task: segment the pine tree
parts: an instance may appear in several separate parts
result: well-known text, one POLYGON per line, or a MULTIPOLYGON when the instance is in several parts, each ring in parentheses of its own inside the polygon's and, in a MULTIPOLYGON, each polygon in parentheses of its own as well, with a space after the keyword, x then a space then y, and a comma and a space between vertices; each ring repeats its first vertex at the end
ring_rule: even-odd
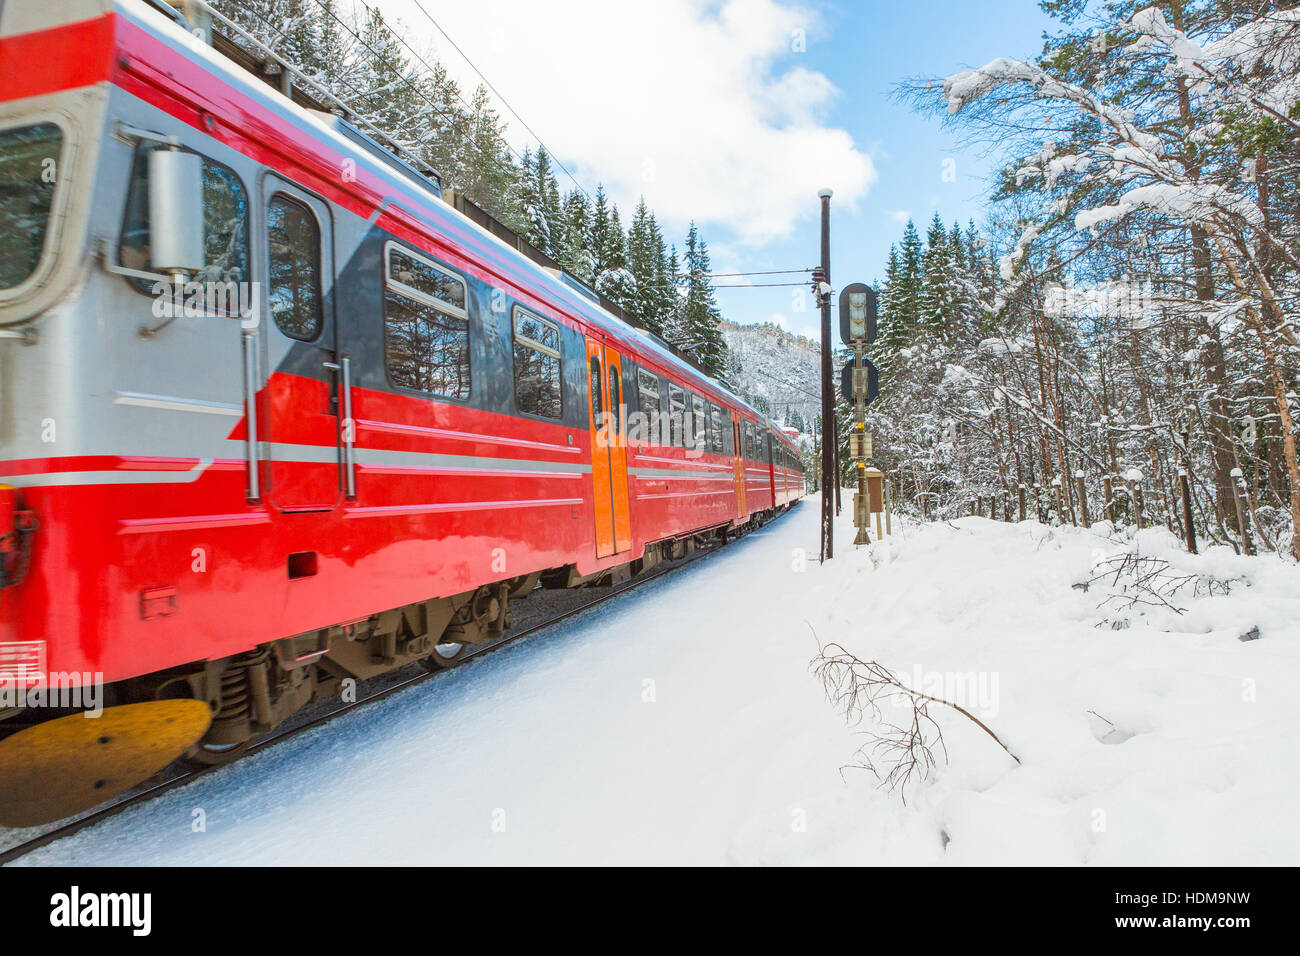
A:
POLYGON ((608 234, 610 227, 610 218, 609 203, 602 185, 598 184, 595 199, 592 206, 588 245, 591 253, 593 277, 598 277, 607 268, 604 256, 610 248, 608 234))
POLYGON ((636 281, 628 266, 626 241, 617 207, 612 205, 607 227, 603 232, 601 238, 603 244, 596 254, 603 267, 596 275, 595 286, 598 292, 626 312, 635 308, 637 295, 636 281))
POLYGON ((892 320, 898 324, 897 336, 903 341, 911 341, 921 323, 921 295, 923 280, 923 246, 914 223, 909 218, 900 245, 897 281, 893 285, 892 320))
POLYGON ((550 158, 543 146, 535 154, 526 149, 523 160, 520 195, 523 219, 526 225, 523 233, 528 242, 558 261, 563 247, 563 215, 557 184, 551 166, 550 158))
POLYGON ((349 105, 370 123, 388 132, 400 146, 409 148, 420 142, 421 119, 429 105, 421 99, 421 91, 400 42, 378 9, 371 8, 360 32, 361 47, 354 53, 362 61, 357 72, 357 87, 359 94, 349 105))
POLYGON ((542 207, 542 201, 538 184, 536 160, 530 148, 526 148, 521 163, 519 178, 518 199, 521 217, 524 227, 521 233, 526 240, 540 249, 548 239, 542 207))
POLYGON ((563 221, 560 195, 550 156, 543 145, 539 147, 536 157, 537 193, 540 206, 540 216, 546 240, 538 246, 547 254, 557 259, 563 243, 563 221))
POLYGON ((663 313, 661 322, 663 330, 662 336, 665 340, 675 345, 685 339, 685 331, 683 327, 683 298, 681 290, 682 277, 676 247, 673 243, 669 248, 666 263, 666 272, 671 289, 671 301, 667 302, 667 310, 663 313))
POLYGON ((656 245, 656 227, 645 201, 642 197, 634 213, 627 240, 628 260, 627 264, 636 288, 635 297, 628 310, 641 325, 658 334, 663 330, 658 311, 662 293, 655 286, 660 280, 658 273, 660 250, 656 245))
POLYGON ((890 244, 885 280, 879 291, 878 302, 878 337, 874 351, 882 353, 894 352, 906 346, 909 340, 910 331, 903 316, 905 306, 902 301, 904 282, 902 275, 902 265, 897 246, 890 244))
POLYGON ((726 348, 720 329, 721 317, 717 305, 710 275, 711 265, 706 243, 700 237, 693 221, 689 228, 684 262, 686 286, 682 304, 681 331, 683 338, 679 345, 686 351, 709 373, 723 379, 726 372, 726 348))
POLYGON ((475 202, 496 218, 512 226, 518 197, 519 175, 505 142, 500 117, 491 105, 486 86, 480 85, 475 91, 470 107, 463 174, 456 180, 448 183, 470 195, 475 202))
POLYGON ((660 227, 651 213, 650 222, 651 242, 654 248, 653 291, 653 321, 658 335, 664 336, 672 320, 678 302, 677 269, 675 250, 671 255, 660 227))
POLYGON ((585 194, 575 189, 567 195, 564 201, 562 214, 564 222, 562 244, 557 259, 565 270, 588 285, 594 283, 594 260, 591 247, 591 206, 585 194))
POLYGON ((927 231, 926 247, 922 257, 923 269, 923 280, 920 297, 921 323, 925 330, 940 340, 951 333, 954 315, 954 290, 955 282, 954 265, 949 247, 947 231, 942 220, 936 212, 927 231))

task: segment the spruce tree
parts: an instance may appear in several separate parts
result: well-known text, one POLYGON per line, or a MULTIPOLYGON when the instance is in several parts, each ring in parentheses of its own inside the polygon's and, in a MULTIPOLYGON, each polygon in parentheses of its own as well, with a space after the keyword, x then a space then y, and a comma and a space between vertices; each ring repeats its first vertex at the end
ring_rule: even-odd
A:
POLYGON ((625 312, 635 309, 637 288, 635 280, 628 266, 626 241, 617 207, 612 205, 607 227, 603 232, 601 238, 603 245, 597 254, 602 266, 596 277, 595 284, 597 291, 625 312))
POLYGON ((546 254, 558 260, 563 243, 563 223, 561 201, 557 182, 550 157, 544 146, 539 146, 536 157, 537 194, 545 241, 537 246, 546 254))
POLYGON ((878 338, 874 346, 877 351, 882 352, 896 351, 906 346, 908 339, 908 331, 901 315, 902 307, 899 302, 903 286, 901 275, 902 267, 897 247, 892 243, 889 250, 885 280, 878 290, 878 338))
POLYGON ((591 205, 584 193, 575 189, 565 197, 562 214, 564 222, 562 243, 558 260, 565 270, 588 285, 594 283, 594 259, 591 248, 591 205))
POLYGON ((658 269, 659 257, 653 219, 643 197, 634 212, 627 239, 628 259, 627 265, 635 285, 635 297, 628 310, 637 322, 657 334, 663 329, 658 314, 660 292, 655 286, 659 282, 658 269))
POLYGON ((936 211, 927 232, 926 247, 922 257, 923 267, 923 280, 920 297, 922 327, 936 339, 942 339, 951 332, 954 311, 953 294, 955 282, 952 257, 949 249, 947 229, 936 211))
POLYGON ((682 339, 678 344, 709 373, 723 379, 726 372, 726 348, 720 328, 721 320, 710 276, 711 268, 707 245, 699 236, 697 228, 692 221, 688 233, 684 263, 686 287, 683 298, 680 328, 682 339))
POLYGON ((669 324, 672 322, 678 299, 677 278, 677 266, 674 252, 671 256, 663 234, 652 213, 650 219, 651 241, 654 247, 653 318, 657 334, 665 337, 669 324))
POLYGON ((923 246, 914 223, 909 218, 899 249, 899 266, 897 280, 893 285, 893 321, 899 325, 898 334, 900 341, 911 341, 921 323, 921 295, 923 279, 923 268, 922 264, 923 246))
POLYGON ((598 184, 591 211, 588 246, 591 254, 593 279, 599 277, 606 267, 604 256, 610 247, 607 234, 610 228, 610 218, 609 203, 602 185, 598 184))

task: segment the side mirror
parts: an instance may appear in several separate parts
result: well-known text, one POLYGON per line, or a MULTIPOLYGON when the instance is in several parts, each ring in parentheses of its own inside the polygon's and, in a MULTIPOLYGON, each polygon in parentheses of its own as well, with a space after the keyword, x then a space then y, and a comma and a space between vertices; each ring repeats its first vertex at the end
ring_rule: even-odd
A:
POLYGON ((194 274, 204 268, 202 160, 197 154, 179 150, 160 149, 149 152, 150 259, 153 271, 165 273, 185 272, 194 274))

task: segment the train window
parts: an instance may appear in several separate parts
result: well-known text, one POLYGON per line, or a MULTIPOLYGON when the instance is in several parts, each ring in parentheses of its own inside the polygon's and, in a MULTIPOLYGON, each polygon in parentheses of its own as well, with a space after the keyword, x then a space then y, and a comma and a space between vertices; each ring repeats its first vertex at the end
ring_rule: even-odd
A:
POLYGON ((558 325, 518 306, 514 310, 514 344, 513 351, 516 406, 520 412, 557 419, 562 415, 560 334, 558 325))
POLYGON ((608 376, 610 395, 610 411, 612 430, 613 435, 621 435, 623 431, 622 420, 623 407, 621 389, 621 379, 618 366, 611 363, 608 367, 608 376))
POLYGON ((57 178, 49 173, 58 161, 62 151, 63 133, 54 123, 41 123, 0 131, 0 289, 12 289, 26 281, 36 270, 44 249, 57 178))
POLYGON ((388 276, 385 294, 385 353, 390 378, 397 386, 458 399, 468 399, 471 386, 470 351, 464 280, 438 266, 390 244, 387 248, 388 276))
POLYGON ((745 458, 752 460, 756 458, 753 427, 751 423, 745 421, 744 426, 745 458))
POLYGON ((305 204, 282 194, 275 194, 268 203, 266 214, 269 262, 268 283, 268 298, 271 315, 279 329, 287 336, 308 341, 317 338, 323 325, 321 282, 321 234, 315 215, 305 204))
POLYGON ((722 412, 717 406, 709 405, 709 451, 720 455, 724 449, 722 412))
POLYGON ((638 396, 638 409, 645 420, 644 430, 645 440, 650 443, 658 443, 662 441, 660 425, 661 412, 660 381, 658 376, 639 368, 637 374, 638 396))
MULTIPOLYGON (((192 281, 211 283, 245 282, 249 280, 248 201, 246 190, 237 174, 228 167, 202 156, 204 266, 192 281)), ((128 268, 143 271, 152 271, 149 219, 149 153, 162 144, 148 144, 137 149, 132 168, 125 218, 118 252, 120 264, 128 268)), ((152 294, 154 279, 134 279, 137 288, 152 294)))
POLYGON ((685 440, 686 394, 682 388, 670 383, 669 388, 671 444, 677 447, 685 447, 685 440))
POLYGON ((701 397, 692 393, 690 397, 691 401, 691 417, 690 446, 699 451, 705 450, 707 437, 707 431, 705 407, 705 402, 701 397))
POLYGON ((601 384, 601 363, 598 357, 593 356, 590 360, 589 368, 590 380, 590 388, 593 419, 598 429, 602 424, 603 402, 603 390, 601 384))
POLYGON ((425 259, 416 257, 390 244, 388 248, 388 286, 432 305, 459 317, 466 317, 466 284, 463 278, 425 259))

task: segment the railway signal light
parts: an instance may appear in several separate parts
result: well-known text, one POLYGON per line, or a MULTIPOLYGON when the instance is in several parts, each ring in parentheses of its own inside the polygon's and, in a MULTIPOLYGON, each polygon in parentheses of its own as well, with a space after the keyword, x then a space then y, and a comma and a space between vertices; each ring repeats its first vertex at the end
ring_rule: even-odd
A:
POLYGON ((839 302, 840 330, 841 339, 845 345, 855 346, 873 343, 877 335, 877 302, 875 292, 864 283, 852 283, 841 290, 839 302))
POLYGON ((862 394, 864 406, 870 404, 877 396, 879 391, 878 370, 872 362, 864 357, 862 369, 856 369, 854 359, 846 363, 841 373, 841 392, 845 401, 852 404, 856 402, 858 394, 862 394))

